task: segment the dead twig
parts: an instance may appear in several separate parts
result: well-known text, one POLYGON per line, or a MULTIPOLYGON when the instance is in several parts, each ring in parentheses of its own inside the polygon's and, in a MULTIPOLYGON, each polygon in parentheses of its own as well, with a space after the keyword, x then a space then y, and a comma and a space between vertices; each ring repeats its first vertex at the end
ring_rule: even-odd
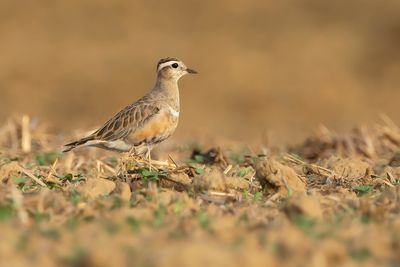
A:
POLYGON ((288 154, 286 154, 283 158, 283 159, 298 165, 304 166, 311 170, 312 172, 321 176, 328 177, 334 176, 337 177, 341 177, 334 172, 334 171, 324 167, 314 164, 308 163, 297 158, 292 155, 288 154))
POLYGON ((33 180, 40 185, 44 187, 47 187, 47 185, 33 174, 28 170, 19 165, 18 166, 19 170, 33 180))

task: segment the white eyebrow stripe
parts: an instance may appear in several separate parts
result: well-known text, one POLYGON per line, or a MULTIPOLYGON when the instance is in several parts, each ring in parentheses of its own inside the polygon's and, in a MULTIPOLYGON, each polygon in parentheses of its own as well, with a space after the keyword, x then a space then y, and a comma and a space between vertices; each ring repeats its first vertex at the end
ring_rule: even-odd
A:
POLYGON ((165 62, 161 64, 160 64, 157 71, 159 71, 165 67, 166 66, 168 66, 174 63, 178 63, 179 65, 179 61, 176 61, 173 60, 165 62))

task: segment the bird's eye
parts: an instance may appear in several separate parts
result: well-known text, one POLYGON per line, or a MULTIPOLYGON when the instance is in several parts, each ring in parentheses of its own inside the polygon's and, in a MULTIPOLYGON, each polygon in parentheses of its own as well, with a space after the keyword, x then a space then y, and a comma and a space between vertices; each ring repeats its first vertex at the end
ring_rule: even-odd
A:
POLYGON ((174 63, 171 65, 173 68, 177 68, 179 66, 178 63, 174 63))

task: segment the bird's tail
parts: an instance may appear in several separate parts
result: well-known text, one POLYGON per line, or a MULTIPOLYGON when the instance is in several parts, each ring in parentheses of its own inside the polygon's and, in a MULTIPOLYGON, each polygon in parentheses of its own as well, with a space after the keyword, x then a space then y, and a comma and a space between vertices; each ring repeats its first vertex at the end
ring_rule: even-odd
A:
POLYGON ((81 139, 64 145, 67 148, 62 151, 64 152, 68 152, 74 149, 79 146, 86 144, 89 141, 93 140, 93 137, 89 136, 81 139))

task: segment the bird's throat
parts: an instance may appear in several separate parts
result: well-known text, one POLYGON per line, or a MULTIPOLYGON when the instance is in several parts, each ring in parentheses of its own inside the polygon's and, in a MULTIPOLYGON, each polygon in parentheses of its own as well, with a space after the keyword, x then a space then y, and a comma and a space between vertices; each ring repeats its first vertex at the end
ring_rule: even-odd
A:
POLYGON ((161 79, 159 80, 158 80, 155 87, 154 88, 152 93, 157 96, 157 98, 166 100, 167 101, 171 103, 169 103, 174 109, 179 110, 179 93, 178 82, 175 80, 171 80, 161 79))

